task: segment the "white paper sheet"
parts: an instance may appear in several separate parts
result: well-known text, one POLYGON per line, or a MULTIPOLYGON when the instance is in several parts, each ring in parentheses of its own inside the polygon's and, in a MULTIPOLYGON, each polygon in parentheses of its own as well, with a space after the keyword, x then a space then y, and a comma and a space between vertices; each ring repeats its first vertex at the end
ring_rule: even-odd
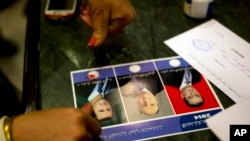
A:
POLYGON ((245 98, 250 96, 249 90, 250 84, 250 44, 248 43, 237 35, 214 19, 213 19, 205 23, 190 30, 163 42, 167 45, 199 71, 209 80, 212 82, 233 100, 237 102, 245 98))
POLYGON ((250 102, 250 98, 243 100, 238 103, 219 113, 206 120, 206 122, 209 128, 218 136, 220 140, 225 141, 229 141, 230 133, 230 125, 250 125, 250 108, 249 110, 250 102))

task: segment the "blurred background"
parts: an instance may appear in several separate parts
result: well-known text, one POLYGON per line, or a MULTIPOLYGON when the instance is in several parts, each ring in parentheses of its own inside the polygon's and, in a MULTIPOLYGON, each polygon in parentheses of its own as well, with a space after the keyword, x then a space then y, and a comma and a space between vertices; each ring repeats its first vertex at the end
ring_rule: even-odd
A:
POLYGON ((0 0, 0 58, 0 111, 12 112, 8 114, 10 114, 19 108, 15 108, 12 110, 8 108, 15 107, 18 103, 12 102, 8 100, 16 98, 16 99, 21 100, 22 87, 23 75, 24 53, 25 42, 26 24, 26 16, 25 11, 27 0, 0 0), (15 94, 17 94, 18 98, 15 97, 15 94))

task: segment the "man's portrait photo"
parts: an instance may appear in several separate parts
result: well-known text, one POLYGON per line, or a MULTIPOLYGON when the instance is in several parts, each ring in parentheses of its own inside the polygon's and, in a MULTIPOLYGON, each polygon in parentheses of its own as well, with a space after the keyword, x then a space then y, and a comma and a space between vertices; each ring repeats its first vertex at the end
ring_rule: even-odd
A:
POLYGON ((74 84, 75 96, 76 102, 76 106, 79 108, 83 106, 85 105, 83 104, 90 103, 93 107, 93 111, 94 111, 92 115, 98 120, 103 127, 117 124, 126 123, 127 121, 125 113, 121 99, 120 94, 117 87, 117 83, 115 77, 113 77, 113 73, 112 69, 109 69, 105 70, 99 70, 94 73, 98 72, 98 78, 93 79, 88 76, 89 72, 83 73, 84 72, 81 73, 82 77, 86 75, 86 79, 83 79, 86 81, 79 82, 74 84))
POLYGON ((200 73, 196 70, 190 66, 188 67, 182 67, 169 69, 165 70, 161 70, 160 73, 167 92, 173 105, 175 111, 178 113, 190 112, 209 108, 214 108, 219 106, 219 105, 216 100, 211 89, 208 85, 208 83, 200 73))
POLYGON ((118 77, 118 81, 120 86, 120 89, 126 112, 128 116, 128 120, 131 122, 132 121, 137 121, 162 117, 173 115, 174 113, 167 96, 163 86, 156 72, 147 72, 149 73, 136 74, 129 76, 124 76, 118 77))

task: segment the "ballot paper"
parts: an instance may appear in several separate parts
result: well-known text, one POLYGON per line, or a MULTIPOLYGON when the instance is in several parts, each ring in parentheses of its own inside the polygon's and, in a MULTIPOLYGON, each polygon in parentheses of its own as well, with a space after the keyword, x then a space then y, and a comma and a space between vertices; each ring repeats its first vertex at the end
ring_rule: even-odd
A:
MULTIPOLYGON (((250 98, 247 99, 243 100, 238 103, 219 113, 207 119, 206 122, 209 128, 223 141, 228 141, 230 140, 230 136, 236 136, 237 134, 237 132, 232 132, 232 130, 230 135, 230 125, 239 125, 243 126, 247 125, 250 126, 250 112, 249 108, 250 102, 250 98)), ((241 137, 245 135, 243 134, 238 136, 241 137)), ((242 132, 249 134, 248 131, 246 132, 242 132)))
POLYGON ((245 98, 250 96, 249 90, 250 78, 250 44, 223 25, 214 19, 212 19, 205 23, 187 31, 174 37, 164 41, 164 43, 182 57, 190 64, 199 71, 209 80, 213 83, 219 88, 233 100, 237 102, 245 98))
POLYGON ((147 140, 199 131, 207 129, 207 126, 205 120, 222 111, 223 108, 219 100, 207 79, 183 59, 179 56, 170 57, 147 60, 93 68, 71 71, 72 92, 76 109, 77 108, 82 108, 85 104, 89 102, 93 104, 95 114, 91 114, 100 124, 102 128, 102 134, 99 136, 101 141, 122 141, 147 140), (203 102, 193 107, 186 103, 181 94, 180 86, 186 71, 192 76, 192 87, 196 89, 203 97, 197 101, 203 102), (97 100, 94 104, 93 100, 97 100), (174 79, 175 81, 170 81, 174 79))

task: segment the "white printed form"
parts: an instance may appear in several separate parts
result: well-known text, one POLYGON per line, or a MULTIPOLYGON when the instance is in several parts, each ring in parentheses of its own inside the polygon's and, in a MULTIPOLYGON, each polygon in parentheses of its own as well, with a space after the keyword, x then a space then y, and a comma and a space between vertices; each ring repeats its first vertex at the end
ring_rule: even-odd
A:
POLYGON ((249 89, 250 85, 250 44, 244 40, 214 19, 213 19, 205 23, 181 34, 163 42, 182 57, 201 73, 209 80, 215 84, 219 88, 233 100, 237 102, 247 97, 250 97, 249 89))

